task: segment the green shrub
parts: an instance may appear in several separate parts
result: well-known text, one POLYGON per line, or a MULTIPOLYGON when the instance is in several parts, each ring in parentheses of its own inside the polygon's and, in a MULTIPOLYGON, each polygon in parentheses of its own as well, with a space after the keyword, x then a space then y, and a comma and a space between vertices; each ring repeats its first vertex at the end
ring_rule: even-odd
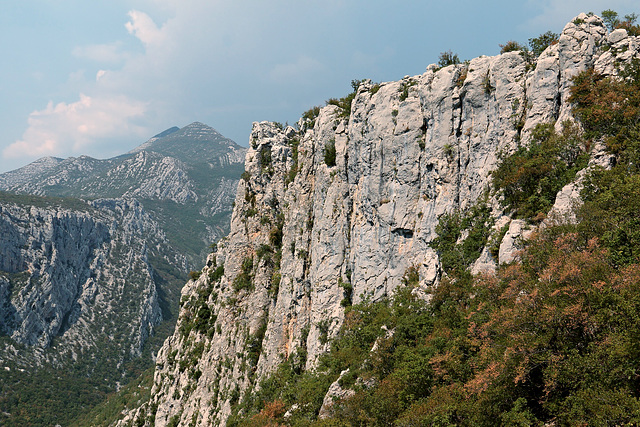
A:
POLYGON ((300 143, 299 139, 293 139, 291 142, 291 148, 292 150, 291 155, 292 161, 292 165, 289 171, 285 182, 287 185, 292 182, 293 182, 298 172, 299 167, 298 162, 298 148, 300 143))
POLYGON ((260 355, 262 351, 262 345, 265 333, 266 333, 267 325, 266 319, 263 319, 255 333, 249 337, 246 343, 246 348, 248 361, 252 371, 255 371, 258 361, 260 355))
POLYGON ((560 135, 555 132, 552 124, 538 124, 532 132, 532 140, 530 145, 526 147, 521 147, 513 154, 502 157, 498 168, 492 172, 493 186, 503 197, 501 203, 518 217, 539 222, 553 205, 558 191, 575 177, 576 172, 586 166, 588 159, 588 144, 580 135, 578 127, 567 121, 560 135))
POLYGON ((483 83, 482 83, 484 90, 485 94, 490 94, 495 88, 491 85, 490 72, 488 69, 487 72, 483 78, 483 83))
POLYGON ((282 245, 283 234, 284 218, 282 214, 280 214, 276 217, 276 221, 273 227, 270 231, 269 236, 269 241, 271 246, 276 249, 276 251, 281 249, 282 245))
POLYGON ((281 274, 279 270, 277 270, 272 274, 271 285, 269 289, 269 295, 272 297, 277 297, 281 280, 281 274))
POLYGON ((224 274, 224 265, 221 265, 216 268, 210 270, 209 277, 210 282, 216 282, 220 280, 224 274))
POLYGON ((522 45, 515 41, 509 40, 506 44, 502 45, 502 44, 499 45, 501 49, 500 52, 502 54, 509 52, 516 51, 522 51, 526 49, 526 47, 522 45))
POLYGON ((618 13, 610 9, 608 9, 601 12, 601 17, 604 21, 605 25, 610 32, 616 29, 620 22, 618 17, 618 13))
POLYGON ((455 65, 460 64, 460 60, 457 54, 455 54, 450 50, 443 52, 440 53, 438 62, 438 66, 441 67, 445 67, 451 65, 455 65))
MULTIPOLYGON (((413 80, 403 80, 400 86, 399 91, 400 92, 399 101, 402 102, 406 100, 408 98, 409 94, 409 88, 417 85, 417 81, 413 80)), ((397 109, 396 111, 395 109, 396 113, 393 117, 397 116, 397 109)), ((392 114, 393 116, 393 111, 392 114)))
POLYGON ((180 421, 180 418, 181 414, 177 414, 173 416, 172 416, 170 420, 169 419, 168 427, 177 427, 180 421))
POLYGON ((412 288, 416 287, 419 283, 419 267, 415 265, 411 265, 413 266, 408 267, 402 279, 403 284, 408 287, 412 288))
MULTIPOLYGON (((618 71, 625 80, 607 78, 590 69, 577 75, 572 79, 573 83, 569 100, 573 105, 575 115, 583 125, 588 138, 603 136, 614 137, 621 133, 621 139, 630 140, 629 135, 624 135, 627 131, 637 127, 640 110, 640 64, 640 60, 634 59, 629 65, 618 71)), ((612 138, 609 142, 609 148, 616 154, 621 151, 616 145, 612 138)))
POLYGON ((510 222, 507 222, 504 226, 497 230, 490 236, 488 244, 489 246, 489 250, 492 256, 496 260, 498 260, 499 253, 499 249, 502 241, 504 237, 508 231, 510 226, 510 222))
POLYGON ((343 298, 341 301, 341 306, 346 307, 351 306, 352 304, 352 300, 353 286, 348 281, 344 283, 340 277, 338 280, 338 286, 342 288, 343 290, 343 298))
POLYGON ((253 277, 252 273, 253 267, 253 259, 250 255, 243 260, 241 268, 241 272, 237 275, 232 284, 232 286, 235 292, 238 292, 242 290, 252 291, 254 287, 253 282, 253 277))
MULTIPOLYGON (((479 202, 466 211, 458 211, 440 216, 435 230, 437 237, 432 241, 431 245, 438 253, 443 270, 448 274, 457 275, 464 275, 467 269, 480 255, 482 250, 487 244, 494 221, 491 215, 491 208, 484 202, 479 202), (459 242, 464 231, 467 231, 467 236, 463 241, 459 242)), ((403 280, 407 286, 419 280, 418 272, 415 268, 408 270, 403 280)))
POLYGON ((270 246, 265 244, 261 244, 256 251, 256 256, 260 259, 269 256, 273 254, 273 250, 270 246))
POLYGON ((338 118, 348 119, 351 112, 351 107, 353 99, 354 99, 358 89, 363 80, 352 80, 351 85, 354 91, 344 97, 339 99, 333 98, 329 99, 326 103, 328 105, 336 105, 339 109, 338 118))
POLYGON ((313 129, 315 125, 316 120, 319 115, 321 107, 317 106, 316 106, 306 111, 302 114, 302 118, 305 120, 304 124, 304 128, 307 129, 313 129))
POLYGON ((529 46, 532 54, 537 58, 548 46, 558 43, 559 35, 550 31, 548 31, 539 36, 534 38, 529 39, 529 46))
POLYGON ((446 157, 451 158, 455 152, 454 146, 446 142, 443 147, 444 155, 445 153, 446 157))
POLYGON ((326 344, 328 341, 328 336, 330 325, 331 324, 330 320, 323 320, 319 322, 318 321, 317 327, 319 331, 320 335, 319 336, 319 340, 322 345, 326 344))
POLYGON ((456 85, 459 89, 463 86, 466 79, 468 75, 469 68, 467 62, 465 62, 465 67, 462 68, 456 80, 456 85))
POLYGON ((259 162, 262 169, 266 169, 272 165, 271 151, 271 147, 263 147, 259 154, 259 162))
POLYGON ((640 206, 637 195, 640 191, 640 61, 635 60, 618 72, 624 79, 603 78, 592 70, 588 70, 575 77, 570 100, 573 104, 574 112, 580 119, 588 136, 595 139, 604 139, 608 151, 615 156, 615 163, 610 170, 595 168, 587 177, 581 195, 584 203, 578 211, 579 230, 589 238, 597 237, 609 251, 610 260, 614 265, 621 266, 640 262, 640 223, 637 213, 640 206))
POLYGON ((329 167, 333 167, 336 166, 336 153, 335 140, 332 139, 325 144, 323 152, 325 164, 329 167))

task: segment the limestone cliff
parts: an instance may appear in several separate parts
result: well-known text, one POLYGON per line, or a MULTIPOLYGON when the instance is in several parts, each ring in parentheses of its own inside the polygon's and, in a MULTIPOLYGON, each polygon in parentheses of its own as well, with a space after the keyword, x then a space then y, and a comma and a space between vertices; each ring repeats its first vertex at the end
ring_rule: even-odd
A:
POLYGON ((102 199, 87 203, 77 200, 53 199, 9 195, 0 200, 0 319, 0 334, 9 337, 0 353, 0 362, 11 360, 25 367, 46 364, 57 366, 80 357, 90 358, 98 356, 115 370, 123 361, 140 355, 145 341, 162 318, 159 290, 161 272, 153 266, 170 265, 178 272, 185 268, 186 259, 170 247, 161 229, 136 200, 102 199))
MULTIPOLYGON (((392 293, 410 267, 418 270, 421 288, 436 284, 441 274, 438 256, 431 246, 440 214, 467 208, 483 197, 490 186, 490 172, 496 168, 500 153, 509 153, 529 141, 532 129, 539 123, 555 122, 558 128, 571 117, 571 107, 567 100, 572 77, 591 66, 604 73, 613 73, 615 60, 625 60, 638 53, 640 40, 618 30, 609 35, 600 18, 583 14, 564 28, 558 43, 549 47, 532 63, 517 52, 476 58, 467 63, 440 68, 430 65, 424 74, 382 84, 361 83, 349 108, 344 105, 328 105, 294 127, 283 128, 268 122, 254 123, 244 174, 238 189, 229 235, 208 258, 200 276, 184 286, 178 327, 159 352, 151 401, 128 414, 126 420, 159 424, 199 425, 224 424, 234 405, 285 359, 296 358, 307 370, 313 368, 344 320, 344 305, 367 298, 378 299, 392 293)), ((514 226, 503 242, 499 256, 512 257, 514 241, 523 230, 514 226)), ((474 271, 492 268, 497 262, 486 249, 473 267, 474 271)), ((500 228, 511 220, 502 215, 495 199, 488 197, 500 228)))

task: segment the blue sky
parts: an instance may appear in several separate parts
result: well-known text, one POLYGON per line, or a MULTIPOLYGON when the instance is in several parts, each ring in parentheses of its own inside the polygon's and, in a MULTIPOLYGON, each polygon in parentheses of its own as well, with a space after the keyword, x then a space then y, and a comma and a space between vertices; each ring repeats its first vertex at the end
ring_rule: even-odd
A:
POLYGON ((43 156, 69 157, 85 154, 102 159, 124 153, 167 128, 202 121, 246 147, 253 121, 271 120, 293 123, 308 108, 349 93, 351 79, 369 78, 381 82, 423 73, 428 64, 437 62, 439 53, 450 49, 463 59, 498 54, 500 44, 512 39, 526 44, 528 39, 549 30, 560 33, 565 24, 579 13, 614 9, 622 15, 640 11, 635 1, 544 0, 505 1, 331 0, 93 0, 3 0, 0 5, 0 127, 0 172, 10 171, 43 156))

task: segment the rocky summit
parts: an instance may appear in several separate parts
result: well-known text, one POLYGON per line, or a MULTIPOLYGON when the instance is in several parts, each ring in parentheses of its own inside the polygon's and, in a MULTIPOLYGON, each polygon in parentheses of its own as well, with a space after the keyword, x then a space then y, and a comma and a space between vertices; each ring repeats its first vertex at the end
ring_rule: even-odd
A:
MULTIPOLYGON (((569 97, 574 75, 591 68, 605 76, 615 74, 616 65, 639 55, 640 39, 620 30, 609 33, 600 17, 583 14, 567 24, 558 40, 534 59, 515 51, 442 67, 430 64, 424 74, 386 83, 358 82, 355 94, 307 113, 295 128, 264 122, 254 124, 250 139, 251 146, 245 156, 245 170, 237 190, 229 235, 220 241, 200 272, 183 287, 179 319, 174 334, 166 340, 158 356, 150 401, 130 409, 118 425, 224 425, 259 389, 259 385, 285 361, 307 370, 314 369, 345 321, 345 306, 385 298, 413 276, 418 294, 442 280, 442 261, 434 247, 440 217, 467 210, 480 201, 491 209, 495 250, 486 245, 469 267, 474 272, 494 270, 499 263, 512 260, 530 226, 505 214, 495 194, 487 191, 492 185, 491 175, 501 158, 530 143, 537 125, 550 123, 560 132, 573 118, 569 97)), ((565 213, 572 192, 567 187, 554 210, 565 213)), ((303 409, 295 406, 284 408, 289 415, 303 409)), ((596 149, 592 157, 603 159, 603 154, 596 149)), ((340 389, 337 381, 330 389, 340 389)))

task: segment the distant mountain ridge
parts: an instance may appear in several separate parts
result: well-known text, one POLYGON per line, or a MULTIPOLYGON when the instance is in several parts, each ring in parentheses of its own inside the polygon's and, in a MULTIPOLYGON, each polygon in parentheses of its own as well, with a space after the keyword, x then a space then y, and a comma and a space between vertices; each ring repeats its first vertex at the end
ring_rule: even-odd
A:
POLYGON ((195 122, 182 128, 172 127, 156 135, 127 153, 113 158, 101 160, 86 156, 63 158, 45 157, 16 170, 0 174, 0 190, 16 193, 49 196, 76 197, 86 199, 109 197, 117 198, 122 197, 139 199, 152 214, 159 219, 164 229, 168 225, 162 221, 182 223, 187 217, 195 223, 186 227, 186 236, 173 236, 179 240, 188 240, 187 257, 194 262, 202 258, 204 248, 227 233, 232 204, 239 178, 242 172, 246 150, 211 127, 199 122, 195 122), (194 244, 194 238, 203 243, 194 244))
MULTIPOLYGON (((199 163, 211 163, 213 159, 206 156, 205 154, 217 151, 228 151, 229 155, 228 159, 229 163, 244 162, 244 152, 236 143, 220 134, 214 129, 199 122, 195 122, 181 129, 171 128, 155 136, 143 144, 131 150, 128 154, 134 154, 144 150, 157 152, 166 156, 174 157, 183 161, 196 164, 199 163), (238 154, 242 154, 242 158, 237 157, 238 154)), ((223 155, 219 160, 224 159, 223 155)))
POLYGON ((61 158, 53 157, 47 156, 49 157, 43 157, 19 169, 0 174, 0 187, 5 188, 15 187, 25 183, 50 170, 57 166, 61 162, 65 160, 61 158))

